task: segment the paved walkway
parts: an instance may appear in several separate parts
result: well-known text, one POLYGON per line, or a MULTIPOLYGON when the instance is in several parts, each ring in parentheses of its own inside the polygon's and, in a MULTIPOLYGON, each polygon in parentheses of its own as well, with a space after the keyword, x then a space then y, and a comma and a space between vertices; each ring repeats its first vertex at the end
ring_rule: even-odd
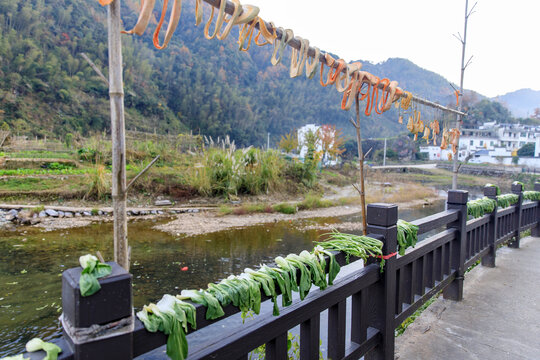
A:
POLYGON ((457 359, 461 360, 476 359, 505 360, 540 359, 540 238, 529 237, 521 240, 521 249, 500 248, 497 253, 496 268, 486 268, 479 265, 466 275, 464 289, 464 300, 460 302, 447 301, 441 298, 437 300, 408 328, 404 334, 396 339, 396 359, 402 360, 417 359, 457 359))

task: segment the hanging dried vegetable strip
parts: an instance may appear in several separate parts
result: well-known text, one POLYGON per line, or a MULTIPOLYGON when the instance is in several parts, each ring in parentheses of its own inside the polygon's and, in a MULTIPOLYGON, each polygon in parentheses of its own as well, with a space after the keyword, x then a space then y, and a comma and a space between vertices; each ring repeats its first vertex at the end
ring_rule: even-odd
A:
POLYGON ((285 46, 294 38, 293 30, 289 29, 285 30, 281 27, 277 29, 281 32, 281 39, 276 38, 274 42, 274 50, 271 58, 271 62, 274 66, 280 63, 282 58, 285 46))
POLYGON ((290 68, 290 77, 292 78, 297 77, 303 74, 304 67, 306 60, 308 56, 307 54, 309 49, 309 40, 298 37, 301 45, 299 50, 295 48, 292 49, 291 61, 290 68))
POLYGON ((214 30, 212 34, 210 36, 209 30, 213 20, 214 14, 214 8, 215 7, 211 6, 211 13, 210 17, 205 26, 204 31, 204 35, 206 39, 210 40, 216 37, 216 36, 220 30, 223 24, 225 16, 225 12, 226 2, 224 0, 220 2, 220 7, 218 11, 218 15, 216 21, 214 30))
POLYGON ((268 29, 265 22, 262 18, 257 18, 257 21, 259 25, 259 32, 255 38, 255 44, 259 46, 263 46, 274 42, 277 37, 276 26, 271 22, 269 23, 271 26, 273 30, 272 34, 268 29), (260 42, 259 39, 261 35, 263 36, 265 40, 264 42, 260 42))
POLYGON ((122 33, 127 34, 136 34, 140 36, 143 34, 147 27, 150 19, 152 15, 156 0, 142 0, 142 4, 141 11, 138 18, 137 22, 133 29, 126 31, 122 31, 122 33))
POLYGON ((219 40, 225 40, 228 36, 234 25, 236 25, 235 21, 237 20, 240 15, 242 11, 242 7, 239 1, 240 0, 232 0, 234 7, 233 14, 228 17, 225 14, 224 21, 227 24, 220 35, 218 30, 218 33, 216 36, 219 40))
POLYGON ((167 47, 178 25, 180 19, 182 3, 182 0, 174 0, 173 7, 164 40, 162 45, 159 45, 159 34, 165 12, 165 7, 164 9, 159 23, 154 34, 154 46, 158 49, 163 49, 167 47))

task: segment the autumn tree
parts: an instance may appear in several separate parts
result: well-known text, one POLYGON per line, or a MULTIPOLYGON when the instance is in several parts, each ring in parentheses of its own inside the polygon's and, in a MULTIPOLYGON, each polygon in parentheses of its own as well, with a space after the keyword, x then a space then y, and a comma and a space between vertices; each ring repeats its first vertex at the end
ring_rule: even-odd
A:
POLYGON ((281 136, 281 138, 278 145, 280 149, 281 149, 287 153, 289 153, 298 148, 298 140, 297 135, 295 130, 294 130, 289 133, 281 136))
POLYGON ((319 135, 321 143, 323 154, 323 159, 327 160, 330 159, 335 159, 345 151, 344 145, 345 141, 343 134, 341 130, 337 129, 335 125, 322 125, 319 131, 319 135))

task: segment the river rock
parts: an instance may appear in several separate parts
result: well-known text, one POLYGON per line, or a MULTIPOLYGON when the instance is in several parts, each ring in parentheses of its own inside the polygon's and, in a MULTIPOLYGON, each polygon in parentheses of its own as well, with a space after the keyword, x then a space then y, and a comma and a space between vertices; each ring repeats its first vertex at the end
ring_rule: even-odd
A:
POLYGON ((54 217, 58 217, 59 215, 57 211, 52 209, 46 209, 45 211, 48 216, 54 217))
POLYGON ((47 217, 47 213, 43 210, 41 211, 40 211, 38 216, 41 218, 47 217))
POLYGON ((26 225, 30 225, 30 221, 32 218, 33 213, 29 210, 23 210, 18 213, 17 219, 20 224, 26 225))
POLYGON ((103 211, 102 210, 98 210, 98 215, 101 216, 103 215, 103 211))
POLYGON ((58 211, 58 216, 59 218, 63 218, 65 215, 66 214, 62 211, 58 211))
POLYGON ((10 214, 8 214, 5 216, 5 220, 9 222, 13 221, 17 218, 16 217, 10 214))
POLYGON ((164 212, 160 210, 159 211, 158 209, 157 214, 161 215, 165 213, 164 212))
POLYGON ((80 212, 76 212, 74 215, 74 217, 81 217, 82 216, 80 212))
POLYGON ((12 209, 8 211, 8 214, 11 215, 16 218, 17 217, 19 212, 15 209, 12 209))
POLYGON ((81 214, 84 216, 92 216, 92 214, 90 212, 86 211, 85 211, 81 214))
POLYGON ((157 215, 157 211, 155 210, 151 210, 151 214, 153 215, 157 215))
POLYGON ((64 215, 66 218, 72 218, 74 216, 72 212, 65 212, 64 215))
POLYGON ((156 200, 154 203, 155 206, 168 206, 172 205, 172 202, 169 200, 156 200))

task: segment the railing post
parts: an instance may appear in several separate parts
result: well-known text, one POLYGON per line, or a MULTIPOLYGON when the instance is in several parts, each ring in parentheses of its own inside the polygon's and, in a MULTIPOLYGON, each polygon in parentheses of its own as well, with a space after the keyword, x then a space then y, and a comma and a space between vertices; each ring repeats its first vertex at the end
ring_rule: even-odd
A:
POLYGON ((515 207, 515 220, 514 225, 515 231, 514 240, 509 241, 508 246, 511 248, 519 248, 520 244, 520 233, 522 214, 523 188, 522 184, 516 183, 511 184, 511 192, 519 196, 518 202, 514 205, 515 207))
MULTIPOLYGON (((536 211, 537 223, 531 230, 531 235, 535 237, 540 237, 540 200, 537 205, 536 211)), ((540 183, 535 183, 534 188, 535 191, 540 191, 540 183)))
MULTIPOLYGON (((489 250, 487 254, 482 258, 481 263, 483 266, 490 267, 495 267, 496 259, 496 245, 497 215, 497 211, 498 207, 495 205, 494 209, 490 215, 490 221, 488 226, 487 241, 489 246, 489 250)), ((484 186, 484 195, 490 199, 497 201, 497 188, 493 186, 484 186)))
POLYGON ((447 207, 448 210, 453 209, 459 210, 459 215, 456 221, 447 225, 447 228, 452 228, 457 230, 457 238, 452 242, 451 253, 451 265, 452 269, 457 271, 455 279, 444 289, 443 294, 444 298, 449 300, 460 301, 463 299, 463 285, 465 269, 466 245, 467 233, 466 235, 467 210, 468 192, 461 190, 449 190, 448 194, 447 207))
POLYGON ((104 360, 125 360, 133 358, 133 327, 134 321, 133 316, 131 275, 116 263, 108 262, 112 267, 112 272, 109 276, 99 279, 101 290, 90 296, 82 297, 80 293, 79 280, 82 271, 82 267, 67 269, 62 276, 62 299, 63 313, 61 319, 65 339, 73 352, 75 360, 97 359, 104 360))
MULTIPOLYGON (((370 294, 371 309, 376 309, 368 323, 368 326, 378 329, 382 336, 382 343, 365 356, 366 360, 394 360, 395 338, 395 318, 394 313, 396 297, 396 256, 392 256, 385 261, 384 271, 381 275, 380 285, 374 288, 374 294, 370 294)), ((382 251, 384 255, 392 254, 397 251, 397 229, 398 209, 397 205, 391 204, 369 204, 367 207, 367 234, 383 236, 384 245, 382 251)))

